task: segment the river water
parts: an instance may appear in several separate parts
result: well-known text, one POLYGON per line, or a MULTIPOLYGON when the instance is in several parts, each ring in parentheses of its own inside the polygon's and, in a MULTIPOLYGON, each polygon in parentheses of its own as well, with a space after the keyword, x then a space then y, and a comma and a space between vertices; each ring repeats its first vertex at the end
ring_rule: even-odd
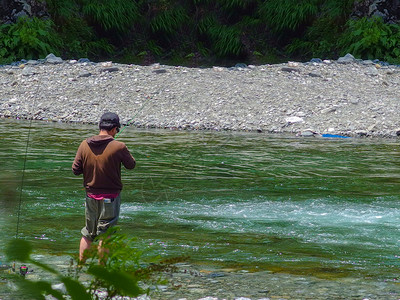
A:
MULTIPOLYGON (((340 278, 358 278, 384 282, 397 282, 399 276, 400 216, 399 202, 400 188, 399 141, 391 140, 302 138, 254 133, 175 131, 167 130, 141 130, 127 127, 118 139, 126 143, 138 162, 134 171, 123 171, 123 189, 120 225, 124 233, 138 237, 138 243, 149 250, 167 256, 189 255, 192 263, 242 269, 250 271, 264 270, 295 275, 307 275, 333 280, 340 278)), ((84 220, 84 192, 81 178, 72 174, 71 165, 78 146, 84 138, 98 133, 96 126, 33 122, 1 119, 0 124, 0 148, 1 224, 0 238, 4 241, 16 235, 31 241, 37 253, 60 255, 76 253, 84 220)), ((2 241, 0 253, 5 249, 2 241)))

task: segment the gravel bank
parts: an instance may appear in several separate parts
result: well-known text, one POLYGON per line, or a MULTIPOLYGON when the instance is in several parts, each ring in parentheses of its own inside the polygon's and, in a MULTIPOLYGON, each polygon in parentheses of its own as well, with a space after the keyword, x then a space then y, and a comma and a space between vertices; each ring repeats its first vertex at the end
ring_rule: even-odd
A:
POLYGON ((308 135, 323 134, 333 134, 355 136, 397 137, 400 133, 400 121, 398 114, 400 103, 400 67, 386 66, 370 61, 359 61, 348 55, 336 61, 320 61, 301 63, 288 62, 284 64, 253 66, 239 65, 233 68, 214 67, 210 68, 192 68, 156 65, 149 66, 125 65, 110 63, 94 63, 86 61, 64 61, 53 56, 41 61, 31 61, 18 65, 0 67, 0 117, 30 119, 63 122, 97 123, 100 115, 107 110, 117 112, 125 123, 133 118, 132 126, 177 129, 255 131, 273 133, 288 133, 308 135))
MULTIPOLYGON (((176 272, 164 274, 164 278, 169 281, 165 285, 151 286, 146 286, 142 288, 150 288, 150 296, 144 295, 138 298, 122 297, 116 297, 115 300, 236 300, 306 300, 346 299, 363 300, 374 299, 397 300, 400 296, 400 288, 396 279, 378 281, 370 278, 352 278, 348 277, 331 279, 327 278, 318 278, 306 275, 293 275, 281 273, 273 273, 268 271, 250 272, 238 269, 219 269, 178 263, 176 272)), ((29 271, 26 277, 29 281, 43 280, 52 282, 54 288, 64 292, 58 281, 50 274, 27 264, 29 271)), ((46 263, 56 267, 64 275, 68 275, 69 263, 69 258, 65 256, 58 257, 45 255, 40 258, 46 263)), ((2 295, 0 288, 0 298, 6 300, 17 299, 10 290, 2 295)), ((84 274, 78 279, 85 285, 89 280, 89 276, 84 274)), ((102 292, 98 292, 99 299, 104 299, 106 294, 102 292)), ((46 300, 56 299, 47 295, 46 300)))

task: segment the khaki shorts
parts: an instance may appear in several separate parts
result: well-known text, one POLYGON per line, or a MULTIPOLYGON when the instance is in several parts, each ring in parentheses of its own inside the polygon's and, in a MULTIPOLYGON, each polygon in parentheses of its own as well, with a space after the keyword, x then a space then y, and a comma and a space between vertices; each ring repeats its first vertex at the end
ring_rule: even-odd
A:
POLYGON ((120 209, 120 195, 117 197, 112 199, 98 200, 93 199, 89 197, 86 197, 85 213, 86 219, 86 225, 81 231, 82 235, 87 238, 91 241, 96 237, 101 234, 107 231, 109 227, 116 225, 119 217, 120 209))

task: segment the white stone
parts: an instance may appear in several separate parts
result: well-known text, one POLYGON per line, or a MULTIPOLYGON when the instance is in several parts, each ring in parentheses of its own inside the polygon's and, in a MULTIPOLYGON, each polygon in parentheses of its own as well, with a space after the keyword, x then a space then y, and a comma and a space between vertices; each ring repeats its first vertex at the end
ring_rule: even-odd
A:
POLYGON ((288 123, 300 123, 304 122, 304 119, 300 117, 294 116, 290 117, 289 117, 284 120, 288 123))
POLYGON ((103 67, 112 67, 112 62, 110 61, 106 61, 108 62, 102 62, 101 65, 103 67))
POLYGON ((222 72, 224 69, 225 68, 219 67, 213 67, 213 70, 218 72, 222 72))

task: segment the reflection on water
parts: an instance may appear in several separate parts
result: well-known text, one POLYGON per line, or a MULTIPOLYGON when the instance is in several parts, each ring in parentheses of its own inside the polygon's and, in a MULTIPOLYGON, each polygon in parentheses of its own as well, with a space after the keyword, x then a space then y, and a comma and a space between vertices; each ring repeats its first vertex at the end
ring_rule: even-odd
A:
MULTIPOLYGON (((399 147, 396 141, 387 140, 300 138, 271 136, 253 133, 191 132, 128 129, 120 136, 137 159, 137 168, 131 172, 123 171, 124 192, 120 224, 125 232, 138 237, 143 246, 166 255, 188 255, 196 262, 256 270, 269 270, 299 274, 311 274, 321 277, 365 276, 390 280, 397 277, 400 220, 399 197, 399 147)), ((21 209, 20 236, 32 241, 38 249, 56 253, 76 253, 84 218, 82 178, 72 175, 70 168, 77 148, 82 139, 97 132, 96 126, 33 123, 29 144, 21 209)), ((0 130, 6 134, 0 137, 1 172, 10 176, 0 178, 2 193, 12 190, 9 202, 14 203, 18 198, 29 123, 22 121, 0 120, 0 130)), ((9 205, 8 218, 2 217, 1 225, 7 224, 8 231, 0 233, 2 238, 15 235, 17 220, 17 207, 9 205)))

